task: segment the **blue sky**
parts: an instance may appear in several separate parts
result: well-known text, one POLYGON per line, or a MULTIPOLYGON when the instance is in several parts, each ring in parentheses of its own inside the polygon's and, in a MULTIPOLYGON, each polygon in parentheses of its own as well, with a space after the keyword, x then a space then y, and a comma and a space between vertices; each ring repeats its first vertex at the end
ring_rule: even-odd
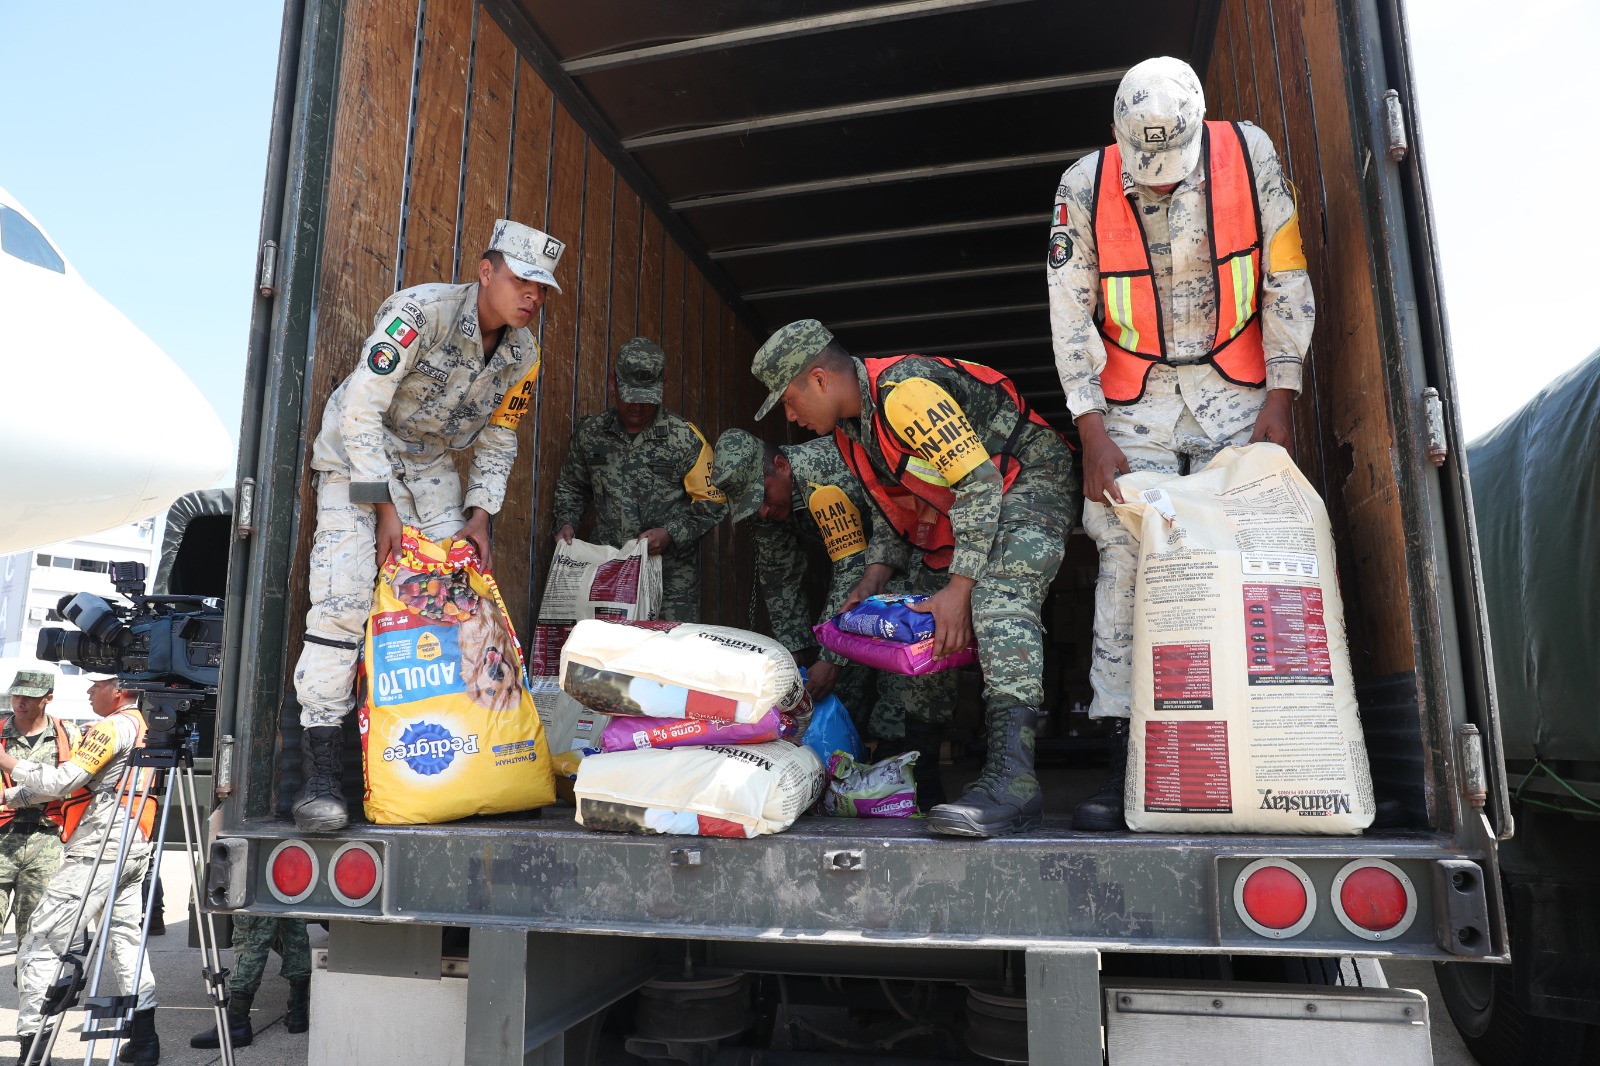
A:
MULTIPOLYGON (((0 0, 0 180, 41 222, 88 281, 165 349, 193 378, 230 428, 237 426, 273 82, 283 8, 271 0, 46 3, 0 0)), ((1430 175, 1435 197, 1465 430, 1475 436, 1507 416, 1547 381, 1600 346, 1600 323, 1587 313, 1600 289, 1595 213, 1585 200, 1568 209, 1560 192, 1598 172, 1600 141, 1583 130, 1594 42, 1600 41, 1600 5, 1590 0, 1520 0, 1511 18, 1502 0, 1410 0, 1409 9, 1430 175), (1518 312, 1509 302, 1537 292, 1538 309, 1518 312), (1550 159, 1559 160, 1563 173, 1543 173, 1550 159)))

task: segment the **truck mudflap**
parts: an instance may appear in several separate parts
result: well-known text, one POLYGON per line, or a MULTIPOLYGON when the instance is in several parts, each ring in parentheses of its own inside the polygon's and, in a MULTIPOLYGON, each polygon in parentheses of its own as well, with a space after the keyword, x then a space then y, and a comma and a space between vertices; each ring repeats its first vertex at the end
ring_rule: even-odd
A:
POLYGON ((749 840, 596 834, 558 812, 531 825, 410 827, 346 837, 296 836, 279 824, 214 842, 207 878, 209 907, 301 916, 730 940, 1013 948, 1042 943, 1068 943, 1110 950, 1482 958, 1494 956, 1484 864, 1429 835, 1350 838, 1182 837, 1077 834, 1050 822, 1040 832, 994 841, 932 840, 918 822, 803 819, 788 833, 749 840))

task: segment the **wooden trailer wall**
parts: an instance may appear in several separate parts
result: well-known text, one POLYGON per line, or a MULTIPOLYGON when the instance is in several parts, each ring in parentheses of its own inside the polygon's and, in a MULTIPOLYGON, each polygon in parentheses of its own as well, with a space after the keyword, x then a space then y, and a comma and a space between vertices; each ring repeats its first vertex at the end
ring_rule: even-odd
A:
MULTIPOLYGON (((544 354, 535 416, 521 422, 519 455, 504 507, 495 522, 495 572, 520 634, 525 638, 552 548, 551 512, 555 481, 576 418, 609 407, 606 378, 615 350, 631 336, 645 336, 667 352, 666 406, 697 424, 710 442, 725 428, 757 429, 752 417, 764 394, 747 369, 758 340, 689 256, 530 66, 488 7, 465 0, 347 0, 309 379, 305 463, 329 393, 354 365, 380 302, 399 287, 443 280, 472 281, 496 217, 509 217, 546 230, 569 245, 557 274, 564 293, 550 296, 537 329, 544 354)), ((750 593, 733 575, 751 572, 748 543, 723 524, 702 542, 704 619, 745 625, 750 593)), ((309 556, 315 500, 309 475, 301 485, 297 560, 309 556)), ((298 618, 306 608, 305 572, 295 567, 290 610, 298 618)), ((766 431, 782 434, 781 421, 768 420, 766 431)))

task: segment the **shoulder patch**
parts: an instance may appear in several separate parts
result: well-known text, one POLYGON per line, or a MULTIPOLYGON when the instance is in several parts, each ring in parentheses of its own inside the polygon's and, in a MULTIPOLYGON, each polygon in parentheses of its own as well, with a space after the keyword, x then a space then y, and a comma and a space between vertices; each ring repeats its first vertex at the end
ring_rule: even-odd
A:
POLYGON ((839 486, 810 484, 807 504, 813 518, 823 538, 826 552, 832 562, 837 563, 864 550, 867 546, 865 531, 860 511, 839 486))
POLYGON ((694 464, 683 480, 685 490, 693 502, 704 502, 725 503, 728 497, 712 482, 712 472, 714 452, 711 446, 693 423, 683 422, 699 442, 700 448, 694 464))
POLYGON ((370 370, 374 373, 380 375, 387 375, 393 372, 400 363, 399 351, 393 345, 386 342, 374 343, 368 353, 367 362, 370 370))
POLYGON ((118 734, 115 723, 102 719, 86 733, 69 761, 91 775, 99 772, 117 752, 118 734))
MULTIPOLYGON (((1068 205, 1064 203, 1058 203, 1053 207, 1052 218, 1052 226, 1057 227, 1066 226, 1070 224, 1068 213, 1068 205)), ((1063 197, 1065 194, 1064 186, 1060 193, 1063 197)))
POLYGON ((536 360, 529 372, 514 386, 500 397, 498 405, 489 420, 490 425, 516 430, 522 419, 532 407, 536 392, 537 380, 542 362, 536 360))
POLYGON ((383 331, 404 349, 408 347, 418 338, 418 331, 405 321, 404 317, 396 316, 383 331))
POLYGON ((946 482, 953 485, 991 458, 962 408, 946 390, 933 381, 923 378, 909 378, 899 383, 883 401, 884 415, 901 439, 925 461, 935 467, 946 482))
POLYGON ((1057 232, 1052 235, 1049 245, 1048 262, 1051 268, 1058 269, 1066 265, 1072 257, 1073 247, 1069 235, 1063 232, 1057 232))

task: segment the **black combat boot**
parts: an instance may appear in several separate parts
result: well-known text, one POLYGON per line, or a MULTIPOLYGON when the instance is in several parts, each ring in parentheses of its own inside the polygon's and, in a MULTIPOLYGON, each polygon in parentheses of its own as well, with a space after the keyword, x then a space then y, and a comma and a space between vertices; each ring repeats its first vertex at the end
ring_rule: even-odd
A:
POLYGON ((50 1062, 42 1059, 37 1063, 30 1063, 30 1056, 34 1042, 38 1034, 18 1034, 19 1046, 19 1055, 16 1066, 50 1066, 50 1062))
POLYGON ((285 1029, 292 1034, 307 1033, 309 1026, 309 1007, 310 981, 309 977, 290 980, 290 992, 287 1003, 285 1017, 285 1029))
POLYGON ((303 832, 337 832, 348 825, 348 812, 341 788, 343 731, 340 726, 306 727, 302 732, 301 745, 303 755, 304 783, 292 806, 296 828, 303 832))
POLYGON ((939 764, 943 735, 942 731, 924 731, 912 729, 908 734, 906 741, 907 749, 918 751, 918 758, 913 769, 916 786, 916 802, 918 810, 925 813, 946 802, 947 798, 944 788, 939 764))
POLYGON ((1125 830, 1124 803, 1129 733, 1128 719, 1115 718, 1111 720, 1108 776, 1096 793, 1075 808, 1071 823, 1073 830, 1102 832, 1125 830))
POLYGON ((143 1010, 138 1010, 134 1013, 132 1021, 132 1033, 118 1061, 131 1063, 135 1066, 157 1066, 160 1060, 160 1045, 155 1024, 156 1007, 143 1010))
MULTIPOLYGON (((236 1049, 248 1046, 253 1042, 253 1031, 250 1020, 250 1013, 255 993, 232 992, 226 1007, 226 1015, 229 1027, 232 1047, 236 1049)), ((214 1026, 192 1036, 189 1043, 192 1048, 203 1049, 214 1049, 220 1046, 218 1029, 214 1026)))
POLYGON ((930 828, 941 834, 989 838, 1023 832, 1038 826, 1042 820, 1043 798, 1034 770, 1035 733, 1042 713, 1033 706, 987 711, 988 747, 982 774, 957 801, 936 806, 929 815, 930 828))

